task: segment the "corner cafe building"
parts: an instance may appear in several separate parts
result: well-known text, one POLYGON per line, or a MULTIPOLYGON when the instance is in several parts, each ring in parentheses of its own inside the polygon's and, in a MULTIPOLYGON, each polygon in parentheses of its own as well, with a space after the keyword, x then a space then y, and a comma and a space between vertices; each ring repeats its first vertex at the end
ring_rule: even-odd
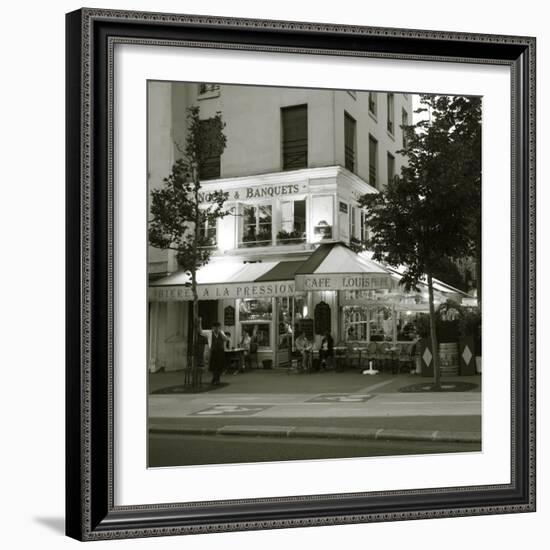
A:
MULTIPOLYGON (((206 228, 217 248, 210 261, 197 272, 199 307, 202 327, 208 337, 213 322, 218 321, 229 336, 232 347, 239 347, 244 331, 254 336, 258 344, 258 363, 269 359, 274 366, 288 367, 289 353, 300 330, 304 330, 319 348, 324 331, 330 331, 336 345, 362 345, 376 339, 399 340, 400 329, 419 314, 428 314, 428 296, 427 287, 418 292, 405 292, 399 284, 400 273, 373 261, 368 252, 356 253, 348 246, 350 239, 364 237, 361 211, 354 206, 358 195, 375 190, 349 171, 339 166, 319 169, 309 169, 263 176, 236 178, 224 180, 222 188, 229 192, 228 208, 235 214, 219 220, 216 228, 206 228), (285 194, 275 191, 285 188, 285 194)), ((192 293, 189 276, 183 271, 176 271, 167 276, 150 280, 148 292, 149 304, 149 370, 177 370, 185 367, 192 331, 192 293)), ((436 303, 451 299, 459 301, 465 294, 437 280, 434 288, 436 303)))

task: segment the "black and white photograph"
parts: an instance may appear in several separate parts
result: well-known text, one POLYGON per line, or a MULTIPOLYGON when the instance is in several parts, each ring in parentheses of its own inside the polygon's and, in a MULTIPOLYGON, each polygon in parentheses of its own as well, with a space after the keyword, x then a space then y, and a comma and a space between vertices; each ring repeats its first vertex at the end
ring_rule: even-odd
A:
POLYGON ((453 453, 482 452, 482 140, 483 97, 471 95, 439 95, 426 90, 351 90, 149 80, 147 86, 147 212, 142 213, 147 229, 147 362, 148 468, 453 453))
POLYGON ((2 547, 8 549, 71 550, 88 541, 114 549, 257 550, 332 550, 341 546, 414 550, 543 549, 550 508, 545 456, 550 455, 545 389, 548 385, 549 256, 544 241, 550 230, 548 171, 550 39, 546 4, 533 0, 497 4, 475 1, 316 2, 231 0, 93 0, 32 1, 4 6, 2 112, 3 178, 2 471, 2 547))

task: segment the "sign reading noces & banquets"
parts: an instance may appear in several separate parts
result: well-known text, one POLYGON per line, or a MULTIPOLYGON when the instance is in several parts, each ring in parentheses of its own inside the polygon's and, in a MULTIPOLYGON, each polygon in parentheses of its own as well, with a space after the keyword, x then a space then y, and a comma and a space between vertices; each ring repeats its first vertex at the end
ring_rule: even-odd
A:
MULTIPOLYGON (((279 184, 243 187, 229 190, 222 190, 228 194, 227 201, 241 201, 274 197, 280 198, 290 195, 307 192, 308 187, 306 183, 289 183, 287 184, 279 184)), ((212 202, 212 192, 204 191, 199 194, 199 200, 204 203, 212 202)))

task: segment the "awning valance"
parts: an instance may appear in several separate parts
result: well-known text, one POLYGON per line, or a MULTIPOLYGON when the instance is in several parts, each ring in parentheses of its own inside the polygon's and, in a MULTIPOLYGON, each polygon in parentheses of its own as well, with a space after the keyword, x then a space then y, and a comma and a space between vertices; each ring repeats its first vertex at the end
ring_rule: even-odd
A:
MULTIPOLYGON (((401 274, 400 270, 383 266, 370 258, 368 253, 358 254, 342 243, 323 243, 304 260, 280 261, 248 261, 214 260, 197 271, 198 295, 200 300, 209 300, 243 298, 264 298, 294 295, 296 291, 339 291, 343 290, 358 291, 378 290, 383 291, 397 290, 401 274)), ((193 299, 189 273, 180 271, 149 284, 149 300, 154 301, 184 301, 193 299)), ((467 294, 442 282, 434 279, 434 289, 444 297, 459 298, 467 294)))
MULTIPOLYGON (((293 271, 287 266, 283 266, 279 264, 291 264, 295 262, 277 262, 273 261, 249 263, 237 262, 218 262, 214 261, 200 268, 197 273, 198 295, 200 300, 213 300, 220 299, 289 296, 293 295, 295 290, 293 271), (282 278, 274 278, 275 274, 282 278)), ((184 301, 193 299, 190 275, 184 271, 180 271, 150 284, 149 289, 149 299, 153 301, 184 301)))

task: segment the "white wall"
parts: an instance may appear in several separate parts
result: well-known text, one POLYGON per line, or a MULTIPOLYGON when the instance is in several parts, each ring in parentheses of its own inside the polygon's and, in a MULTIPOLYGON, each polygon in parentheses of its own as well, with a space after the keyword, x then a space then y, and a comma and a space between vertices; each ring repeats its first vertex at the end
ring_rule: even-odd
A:
MULTIPOLYGON (((542 120, 548 121, 550 34, 543 1, 526 0, 520 4, 508 0, 498 3, 464 0, 458 5, 452 2, 395 0, 391 3, 358 3, 351 0, 329 3, 282 0, 275 2, 205 0, 128 0, 90 1, 66 0, 48 4, 35 1, 5 4, 2 13, 5 24, 0 37, 3 55, 2 72, 2 163, 3 183, 2 248, 7 269, 3 268, 2 385, 0 416, 2 422, 1 483, 2 546, 11 549, 39 547, 44 550, 81 547, 77 543, 62 536, 64 507, 64 354, 63 347, 64 305, 64 13, 85 4, 89 6, 284 19, 295 19, 368 25, 511 34, 538 35, 539 66, 539 168, 539 182, 549 181, 548 163, 542 153, 549 150, 548 131, 542 120)), ((496 548, 500 550, 544 547, 550 508, 547 465, 549 454, 549 404, 539 400, 539 512, 535 514, 509 515, 288 530, 102 543, 97 548, 158 548, 218 549, 232 546, 242 550, 262 548, 335 548, 344 547, 432 549, 496 548)), ((547 334, 548 254, 539 257, 540 280, 539 335, 547 334)), ((547 388, 550 382, 548 346, 539 346, 539 388, 547 388)), ((548 185, 539 185, 539 212, 544 212, 548 206, 548 185)), ((539 243, 548 232, 549 217, 540 217, 539 243)))

